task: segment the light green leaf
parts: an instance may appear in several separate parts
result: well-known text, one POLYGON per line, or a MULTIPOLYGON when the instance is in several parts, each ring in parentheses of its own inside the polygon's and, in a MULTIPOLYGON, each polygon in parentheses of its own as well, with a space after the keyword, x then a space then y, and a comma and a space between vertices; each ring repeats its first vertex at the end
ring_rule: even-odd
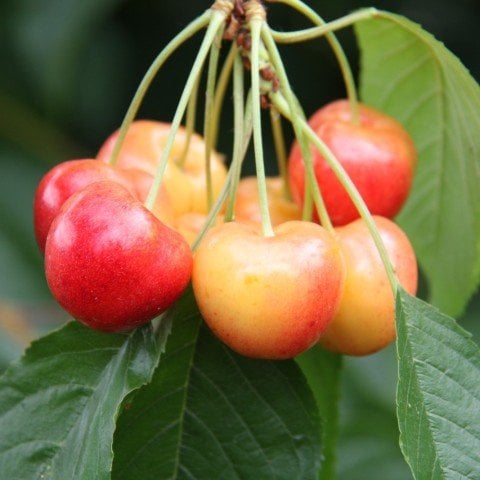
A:
POLYGON ((363 101, 388 113, 400 120, 412 135, 418 149, 419 159, 412 192, 398 219, 412 241, 430 286, 430 302, 454 317, 463 311, 467 302, 478 286, 480 267, 480 137, 480 88, 459 60, 442 44, 416 24, 400 16, 380 11, 378 16, 370 20, 359 22, 356 27, 361 53, 361 90, 363 101))
POLYGON ((455 321, 424 302, 411 296, 400 288, 397 298, 397 326, 398 334, 399 378, 397 397, 401 448, 417 480, 475 479, 480 477, 480 351, 467 332, 457 325, 455 321))
POLYGON ((165 354, 152 382, 127 401, 125 409, 119 420, 114 443, 115 456, 113 478, 117 480, 182 479, 210 480, 215 478, 236 479, 289 480, 315 479, 320 465, 320 426, 315 402, 300 371, 293 361, 276 362, 253 360, 237 355, 213 337, 203 325, 192 301, 187 298, 179 308, 165 354))
POLYGON ((14 480, 49 478, 57 480, 74 479, 96 480, 109 479, 112 461, 112 438, 119 407, 125 396, 148 381, 158 361, 160 348, 153 335, 150 326, 143 327, 130 334, 101 334, 72 321, 59 330, 33 343, 19 362, 11 366, 0 380, 0 478, 14 480))

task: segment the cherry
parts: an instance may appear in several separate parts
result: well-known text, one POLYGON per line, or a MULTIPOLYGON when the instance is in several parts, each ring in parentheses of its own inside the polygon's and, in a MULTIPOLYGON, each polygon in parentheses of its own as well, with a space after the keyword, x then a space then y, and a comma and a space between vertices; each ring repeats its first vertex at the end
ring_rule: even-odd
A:
POLYGON ((42 253, 44 252, 47 235, 53 220, 66 200, 73 194, 91 183, 102 180, 113 180, 128 186, 128 182, 116 171, 108 165, 93 159, 79 159, 66 161, 59 164, 54 167, 43 176, 37 188, 34 199, 34 229, 37 242, 42 253))
POLYGON ((196 251, 192 276, 192 283, 196 299, 203 317, 208 325, 217 336, 232 349, 244 355, 255 358, 280 359, 291 358, 306 350, 319 339, 333 317, 339 304, 344 278, 343 260, 335 238, 319 225, 310 222, 290 221, 275 227, 275 236, 263 237, 259 228, 251 225, 233 222, 218 225, 209 230, 196 251))
POLYGON ((101 181, 89 185, 69 198, 52 224, 46 241, 45 258, 45 268, 47 281, 54 297, 74 318, 94 329, 114 332, 128 330, 147 322, 164 311, 177 300, 190 280, 192 264, 192 254, 189 246, 181 235, 164 225, 120 184, 110 181, 101 181))
MULTIPOLYGON (((411 186, 416 160, 416 152, 412 139, 400 124, 392 118, 374 109, 361 104, 359 108, 360 117, 359 124, 352 122, 349 102, 344 99, 331 103, 317 111, 309 120, 310 125, 329 148, 343 166, 360 193, 371 213, 392 218, 398 213, 406 200, 411 186)), ((344 225, 359 217, 357 210, 325 159, 316 150, 312 150, 315 175, 326 205, 330 217, 334 225, 344 225)), ((298 143, 294 143, 289 158, 288 172, 291 191, 296 202, 303 204, 305 185, 305 168, 298 143)))
MULTIPOLYGON (((201 136, 197 134, 192 134, 188 150, 182 164, 180 164, 184 151, 187 139, 187 131, 181 127, 177 132, 163 178, 163 182, 171 199, 175 215, 191 212, 208 213, 205 166, 205 144, 201 136)), ((164 149, 166 145, 171 126, 169 123, 150 120, 136 120, 130 125, 118 156, 117 167, 124 169, 134 168, 143 170, 153 175, 155 174, 164 149)), ((226 179, 227 171, 222 156, 216 152, 212 152, 211 159, 212 196, 216 198, 220 192, 226 179)), ((96 158, 108 164, 119 132, 116 131, 109 136, 101 147, 96 158)))
MULTIPOLYGON (((346 274, 344 290, 338 311, 333 320, 320 340, 320 344, 330 350, 351 355, 365 355, 373 353, 385 347, 395 339, 395 309, 393 293, 382 261, 367 226, 361 218, 337 230, 338 239, 345 263, 346 274)), ((405 233, 394 223, 388 219, 376 216, 374 220, 400 284, 411 294, 415 294, 417 286, 417 265, 414 251, 405 233)))
MULTIPOLYGON (((285 197, 283 186, 283 179, 279 177, 270 177, 266 178, 269 211, 271 221, 274 226, 288 221, 301 219, 302 213, 297 204, 285 197)), ((241 179, 239 183, 235 203, 235 220, 242 222, 248 221, 261 223, 261 214, 257 181, 256 176, 249 176, 241 179)))

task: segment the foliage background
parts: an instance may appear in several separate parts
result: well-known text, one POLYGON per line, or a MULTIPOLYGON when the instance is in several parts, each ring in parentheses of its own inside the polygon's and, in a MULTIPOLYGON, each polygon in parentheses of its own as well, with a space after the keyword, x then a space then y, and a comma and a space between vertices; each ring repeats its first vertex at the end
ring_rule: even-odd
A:
MULTIPOLYGON (((65 320, 65 316, 52 302, 44 282, 41 258, 34 244, 31 221, 31 207, 35 186, 42 174, 56 163, 65 159, 93 156, 104 138, 118 126, 137 84, 154 56, 175 33, 210 4, 208 0, 185 2, 174 0, 151 1, 89 0, 5 0, 0 3, 0 205, 0 369, 17 356, 30 340, 65 320)), ((394 399, 396 376, 394 349, 363 359, 346 359, 345 364, 339 461, 339 478, 344 479, 403 479, 411 477, 398 449, 394 399)), ((352 0, 324 1, 307 1, 328 21, 360 7, 371 5, 399 13, 421 24, 458 56, 476 79, 480 78, 480 38, 476 33, 480 16, 480 3, 476 0, 391 0, 366 3, 352 0)), ((344 95, 341 79, 332 56, 323 42, 316 41, 302 46, 291 46, 283 49, 293 85, 308 114, 327 101, 344 95)), ((141 112, 141 116, 167 120, 171 117, 199 41, 196 37, 169 62, 154 85, 141 112)), ((293 29, 306 25, 281 6, 270 6, 271 24, 279 29, 293 29)), ((461 322, 463 326, 474 333, 477 343, 480 338, 480 297, 476 295, 461 322)), ((340 37, 354 66, 358 62, 353 33, 341 32, 340 37)), ((230 111, 225 108, 225 130, 220 139, 220 149, 228 153, 231 139, 230 111)), ((267 129, 266 139, 270 173, 274 171, 272 148, 267 129)), ((250 161, 245 171, 252 171, 250 161)))

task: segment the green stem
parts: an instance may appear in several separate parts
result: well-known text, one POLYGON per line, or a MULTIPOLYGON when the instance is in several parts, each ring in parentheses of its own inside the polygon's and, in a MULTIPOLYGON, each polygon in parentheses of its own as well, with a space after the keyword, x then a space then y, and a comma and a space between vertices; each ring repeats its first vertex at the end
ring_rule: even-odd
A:
POLYGON ((281 117, 275 107, 271 105, 270 110, 270 118, 275 149, 279 174, 282 179, 283 195, 287 200, 291 200, 291 194, 288 185, 287 162, 287 153, 285 139, 281 121, 281 117))
MULTIPOLYGON (((192 250, 196 249, 207 231, 213 224, 219 212, 227 197, 227 195, 231 190, 233 179, 236 174, 235 169, 237 168, 236 164, 232 162, 228 172, 227 178, 217 199, 213 205, 210 211, 206 221, 202 229, 195 240, 192 245, 192 250)), ((247 97, 245 113, 243 120, 244 127, 243 136, 243 144, 241 150, 241 154, 238 160, 240 167, 248 147, 252 134, 252 130, 253 126, 252 122, 251 101, 251 91, 247 97)))
POLYGON ((195 251, 206 233, 212 226, 220 211, 222 206, 226 200, 228 192, 230 191, 233 173, 233 167, 231 164, 227 176, 227 177, 217 198, 213 204, 210 210, 206 220, 202 228, 192 244, 191 249, 195 251))
MULTIPOLYGON (((384 244, 376 226, 373 218, 360 194, 345 170, 327 146, 317 135, 304 119, 300 119, 299 122, 303 133, 325 159, 354 204, 360 215, 365 222, 370 232, 385 268, 393 292, 395 297, 398 286, 398 281, 384 244)), ((277 94, 272 94, 272 99, 279 110, 282 114, 291 120, 295 116, 290 109, 286 101, 277 94)))
MULTIPOLYGON (((277 48, 270 31, 269 27, 265 24, 262 32, 262 36, 270 56, 274 68, 279 78, 282 92, 284 93, 289 110, 294 113, 290 120, 293 126, 296 138, 299 143, 306 170, 306 184, 308 180, 310 188, 321 223, 328 231, 333 232, 334 229, 325 206, 315 175, 313 166, 312 153, 308 142, 305 138, 301 128, 300 120, 305 121, 305 116, 290 86, 286 71, 277 48)), ((280 98, 280 94, 271 93, 269 97, 273 100, 280 98)), ((274 105, 278 108, 277 103, 273 101, 274 105)))
MULTIPOLYGON (((312 9, 300 0, 279 0, 282 2, 294 8, 308 18, 319 27, 309 30, 311 31, 316 30, 318 36, 325 35, 333 51, 341 70, 345 85, 348 99, 351 107, 352 121, 356 124, 360 122, 359 115, 358 96, 352 71, 350 65, 343 49, 340 43, 333 32, 333 30, 345 27, 357 21, 374 16, 377 11, 373 8, 361 10, 332 22, 327 23, 312 9)), ((301 32, 291 32, 293 36, 286 36, 287 42, 298 39, 297 35, 301 32)), ((278 32, 274 34, 275 41, 282 41, 281 39, 286 37, 282 33, 278 32)))
POLYGON ((210 21, 213 14, 211 10, 207 10, 206 12, 193 21, 171 40, 155 59, 145 74, 131 102, 121 125, 118 136, 113 149, 110 159, 110 164, 115 165, 122 145, 130 125, 135 117, 147 91, 151 83, 158 72, 167 59, 172 55, 175 50, 187 40, 199 31, 207 26, 210 21))
POLYGON ((302 220, 307 221, 312 221, 313 211, 313 199, 311 185, 311 181, 306 181, 304 187, 304 196, 302 214, 302 220))
POLYGON ((211 207, 213 202, 212 173, 211 175, 212 134, 212 123, 214 122, 213 113, 213 106, 216 78, 217 76, 219 56, 224 28, 223 24, 218 31, 210 52, 205 99, 204 126, 205 154, 205 173, 206 179, 207 201, 208 211, 211 207))
POLYGON ((252 40, 251 55, 251 67, 252 101, 253 127, 255 161, 258 186, 263 235, 266 236, 274 236, 273 228, 271 222, 268 204, 268 198, 264 163, 262 135, 261 112, 260 97, 261 93, 260 89, 259 64, 260 40, 261 33, 264 22, 262 18, 253 17, 250 22, 250 27, 252 40))
POLYGON ((213 103, 213 112, 212 116, 214 120, 212 126, 212 130, 211 134, 212 138, 212 148, 217 148, 219 124, 221 115, 221 109, 233 66, 234 61, 238 49, 235 43, 232 43, 228 56, 225 60, 217 82, 217 86, 213 103))
POLYGON ((177 132, 186 109, 187 104, 195 84, 218 30, 222 25, 225 20, 225 13, 220 10, 215 10, 211 13, 210 22, 186 83, 173 118, 171 126, 165 147, 162 152, 159 164, 151 187, 145 203, 146 208, 152 209, 160 187, 162 179, 173 144, 174 139, 177 132))
MULTIPOLYGON (((326 23, 316 14, 310 18, 315 18, 314 23, 317 23, 319 26, 291 32, 281 32, 272 30, 272 34, 275 40, 280 43, 296 43, 314 39, 330 34, 330 33, 350 26, 359 21, 369 19, 377 15, 378 15, 378 10, 372 7, 360 10, 344 16, 330 22, 326 23)), ((301 3, 296 1, 280 0, 282 2, 294 4, 301 3)))
POLYGON ((242 148, 244 141, 244 91, 243 70, 242 61, 239 55, 236 55, 233 68, 233 95, 234 117, 234 136, 232 160, 232 166, 234 173, 225 215, 225 222, 231 221, 234 217, 235 202, 238 185, 241 173, 241 160, 242 148))
POLYGON ((195 130, 196 115, 198 98, 198 93, 200 82, 201 75, 199 75, 195 83, 188 102, 186 117, 186 135, 185 144, 180 158, 177 163, 182 168, 185 164, 187 155, 190 147, 192 135, 195 130))

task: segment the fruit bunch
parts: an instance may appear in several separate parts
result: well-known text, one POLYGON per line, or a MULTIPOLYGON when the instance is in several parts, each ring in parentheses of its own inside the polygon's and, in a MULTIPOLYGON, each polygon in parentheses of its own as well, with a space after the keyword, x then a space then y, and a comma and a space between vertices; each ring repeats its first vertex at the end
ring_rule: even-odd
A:
POLYGON ((417 266, 414 252, 405 234, 392 220, 408 197, 417 157, 411 138, 397 121, 352 99, 335 101, 317 111, 307 122, 298 111, 282 66, 267 35, 260 44, 261 3, 251 2, 223 2, 215 8, 210 26, 226 22, 224 38, 236 42, 224 71, 233 70, 235 118, 233 155, 227 171, 225 158, 214 150, 222 85, 216 90, 206 89, 205 139, 195 133, 187 114, 187 127, 179 127, 187 107, 195 111, 195 90, 201 65, 210 49, 219 48, 213 33, 202 46, 171 124, 144 120, 133 121, 130 110, 121 128, 105 140, 95 159, 71 160, 55 166, 39 183, 34 204, 35 231, 40 250, 44 252, 46 279, 54 297, 73 317, 93 328, 105 331, 123 331, 142 325, 168 309, 181 295, 191 280, 199 310, 211 330, 233 350, 254 358, 281 359, 294 357, 316 344, 339 353, 364 356, 386 346, 395 338, 394 293, 399 284, 412 294, 417 288, 417 266), (265 178, 260 123, 260 105, 274 112, 271 118, 282 176, 265 178), (257 176, 241 178, 241 167, 253 131, 257 176), (297 138, 287 158, 277 113, 291 121, 297 138), (244 101, 242 66, 251 73, 252 94, 244 101))

